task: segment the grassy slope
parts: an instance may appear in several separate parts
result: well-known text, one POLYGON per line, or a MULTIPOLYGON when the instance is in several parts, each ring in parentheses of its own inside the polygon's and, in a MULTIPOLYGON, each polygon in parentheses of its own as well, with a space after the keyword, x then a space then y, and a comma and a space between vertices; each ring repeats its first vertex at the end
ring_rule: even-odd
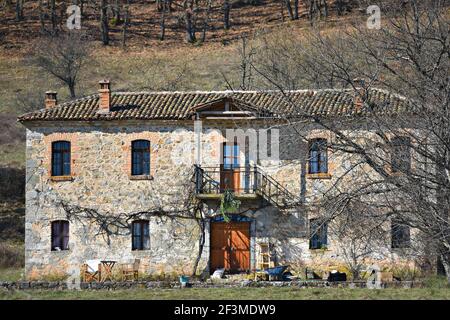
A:
POLYGON ((84 299, 95 300, 100 299, 141 300, 162 300, 167 299, 190 300, 227 299, 231 300, 248 299, 253 300, 292 299, 313 300, 320 299, 324 300, 337 299, 343 300, 354 299, 385 299, 389 300, 408 299, 450 299, 450 289, 446 288, 397 289, 369 290, 371 289, 352 289, 334 288, 316 289, 282 288, 272 287, 270 288, 230 288, 198 289, 194 288, 188 289, 152 289, 148 290, 144 289, 107 291, 106 290, 96 291, 47 291, 43 290, 13 291, 0 291, 0 299, 84 299))
MULTIPOLYGON (((100 54, 92 55, 92 59, 88 61, 81 76, 77 90, 78 96, 96 93, 98 80, 106 77, 111 79, 114 91, 125 90, 137 91, 142 90, 168 90, 172 89, 193 90, 214 90, 227 89, 221 73, 227 74, 227 77, 234 78, 233 74, 237 53, 235 46, 221 47, 213 46, 199 48, 169 49, 165 51, 151 50, 147 49, 137 53, 126 52, 113 48, 99 49, 100 54)), ((25 158, 24 141, 25 127, 15 122, 16 116, 26 111, 40 108, 39 104, 43 98, 44 91, 52 89, 58 91, 58 98, 61 102, 68 99, 68 90, 55 80, 20 58, 12 59, 0 55, 0 123, 2 130, 0 137, 0 165, 7 165, 15 167, 23 167, 25 158)))

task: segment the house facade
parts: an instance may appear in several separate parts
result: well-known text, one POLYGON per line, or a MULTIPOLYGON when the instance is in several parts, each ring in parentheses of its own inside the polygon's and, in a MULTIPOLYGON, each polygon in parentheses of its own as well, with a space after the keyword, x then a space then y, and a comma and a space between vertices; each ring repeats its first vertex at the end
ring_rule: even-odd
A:
MULTIPOLYGON (((121 263, 140 259, 140 272, 147 274, 190 274, 194 271, 208 274, 221 267, 231 272, 247 272, 270 265, 281 265, 323 267, 337 266, 345 263, 341 249, 344 244, 333 238, 328 222, 320 220, 318 204, 323 196, 352 164, 352 156, 331 149, 335 136, 307 118, 311 116, 345 118, 355 132, 362 135, 373 134, 358 115, 364 113, 356 96, 345 90, 302 90, 283 93, 272 91, 153 92, 112 92, 109 81, 102 81, 97 94, 61 104, 57 104, 56 93, 47 91, 46 108, 20 116, 19 121, 27 128, 26 157, 27 180, 26 185, 25 253, 27 278, 34 279, 56 274, 68 274, 90 259, 112 260, 121 263), (226 213, 224 195, 239 203, 226 213)), ((376 263, 397 263, 400 258, 393 244, 409 241, 410 231, 403 228, 399 239, 389 239, 369 256, 376 263)), ((383 90, 370 89, 369 100, 394 112, 404 107, 404 100, 383 90)))

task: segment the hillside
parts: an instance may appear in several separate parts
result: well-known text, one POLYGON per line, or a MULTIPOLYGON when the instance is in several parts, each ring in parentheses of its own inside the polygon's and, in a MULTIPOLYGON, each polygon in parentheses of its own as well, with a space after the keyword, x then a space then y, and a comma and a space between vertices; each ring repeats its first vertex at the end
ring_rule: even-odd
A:
MULTIPOLYGON (((112 80, 114 90, 209 90, 227 89, 226 79, 231 81, 239 79, 240 37, 256 38, 263 34, 273 34, 277 37, 289 36, 300 37, 303 30, 312 28, 307 16, 306 1, 300 2, 299 20, 290 20, 286 8, 274 0, 254 1, 257 5, 245 4, 253 1, 234 1, 230 14, 230 29, 224 31, 222 17, 223 13, 222 6, 214 1, 209 16, 205 42, 187 43, 184 38, 183 11, 176 0, 166 19, 166 30, 164 42, 158 39, 161 15, 154 1, 132 1, 129 11, 130 15, 126 47, 121 42, 123 23, 116 24, 110 23, 110 45, 103 46, 100 39, 98 8, 88 3, 83 7, 82 28, 89 46, 89 56, 78 79, 77 97, 95 92, 98 79, 106 77, 112 80)), ((0 15, 0 121, 3 125, 3 131, 0 137, 0 166, 24 167, 24 129, 14 121, 18 114, 41 107, 43 100, 43 93, 47 90, 57 90, 59 102, 68 98, 68 90, 56 79, 37 67, 35 63, 34 44, 39 43, 44 35, 51 31, 48 2, 44 0, 44 34, 41 30, 38 1, 26 1, 23 10, 23 21, 17 21, 13 5, 10 9, 4 3, 0 15)), ((348 6, 348 10, 338 15, 334 1, 329 1, 328 18, 314 18, 314 24, 333 29, 364 17, 363 10, 352 1, 344 1, 348 6)), ((56 1, 57 29, 60 33, 65 32, 65 3, 56 1)), ((200 8, 198 15, 198 37, 204 28, 205 9, 200 8)))
MULTIPOLYGON (((357 0, 307 0, 299 1, 298 19, 292 20, 289 14, 287 6, 280 0, 230 0, 229 27, 224 28, 224 0, 210 1, 201 0, 195 2, 191 9, 197 42, 219 43, 226 44, 244 35, 248 35, 260 30, 269 30, 280 25, 294 22, 302 25, 310 17, 314 20, 324 20, 333 21, 337 15, 342 16, 365 13, 366 2, 357 0), (310 12, 310 6, 317 2, 317 8, 310 12), (206 34, 204 41, 200 37, 204 30, 206 34)), ((24 3, 22 20, 18 21, 15 5, 9 6, 4 2, 3 9, 0 13, 0 44, 4 49, 16 51, 26 46, 42 34, 57 32, 67 30, 66 23, 69 16, 66 12, 68 4, 83 2, 81 20, 81 29, 86 30, 89 41, 101 41, 100 24, 100 13, 99 2, 83 1, 57 1, 53 11, 50 5, 51 1, 42 1, 43 5, 39 8, 39 1, 31 0, 24 3), (54 11, 54 19, 51 18, 54 11)), ((185 1, 179 0, 171 0, 171 6, 165 10, 159 9, 156 0, 135 0, 128 3, 127 45, 131 48, 153 47, 166 48, 170 46, 178 47, 185 43, 186 33, 185 14, 187 10, 183 5, 185 1), (165 29, 163 42, 160 40, 163 19, 165 29)), ((116 1, 110 0, 107 12, 109 21, 110 45, 114 46, 121 45, 126 13, 126 0, 116 1), (115 11, 119 11, 116 19, 115 11), (120 4, 116 10, 116 3, 120 4)), ((290 8, 293 9, 294 1, 290 0, 290 8)))
MULTIPOLYGON (((130 22, 127 29, 126 46, 122 47, 123 22, 115 23, 112 10, 108 11, 110 43, 106 46, 102 44, 99 26, 99 9, 92 4, 99 2, 86 2, 82 18, 82 30, 89 48, 89 55, 79 74, 75 95, 81 96, 97 92, 98 79, 111 78, 113 90, 221 90, 239 86, 242 44, 241 37, 247 37, 256 46, 261 36, 268 36, 274 39, 289 37, 301 40, 303 32, 319 25, 330 32, 337 32, 351 22, 365 23, 365 5, 360 1, 338 1, 345 4, 347 9, 338 14, 335 1, 328 1, 328 16, 319 18, 317 12, 311 21, 308 17, 307 1, 300 1, 299 19, 290 20, 286 7, 279 0, 268 0, 252 1, 248 0, 232 1, 230 16, 230 28, 225 30, 223 26, 223 10, 222 1, 213 1, 209 11, 203 7, 196 9, 196 41, 190 43, 186 42, 185 10, 178 5, 182 2, 174 0, 172 10, 166 13, 164 42, 160 38, 162 13, 157 10, 156 1, 130 1, 130 22), (201 34, 206 29, 204 42, 201 34)), ((0 12, 0 122, 1 126, 0 143, 0 232, 4 240, 20 241, 23 237, 23 195, 25 152, 25 128, 16 122, 16 115, 42 107, 45 90, 57 90, 60 103, 70 98, 68 89, 58 80, 37 66, 34 45, 52 33, 50 2, 45 0, 41 11, 38 5, 39 1, 26 1, 23 10, 23 18, 17 21, 14 3, 9 8, 3 0, 0 12)), ((59 33, 65 33, 65 11, 66 1, 56 1, 55 16, 55 30, 59 33)), ((208 1, 199 1, 202 5, 208 1)))

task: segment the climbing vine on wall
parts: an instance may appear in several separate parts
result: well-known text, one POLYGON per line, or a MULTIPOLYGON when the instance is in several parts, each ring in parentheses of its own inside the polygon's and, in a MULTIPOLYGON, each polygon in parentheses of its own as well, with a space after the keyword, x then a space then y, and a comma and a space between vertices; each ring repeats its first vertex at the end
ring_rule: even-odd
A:
POLYGON ((241 204, 241 201, 237 200, 235 197, 234 193, 230 190, 226 189, 228 190, 225 190, 222 196, 220 206, 220 212, 223 217, 225 222, 229 222, 231 220, 230 219, 227 214, 229 213, 236 212, 239 208, 241 204))

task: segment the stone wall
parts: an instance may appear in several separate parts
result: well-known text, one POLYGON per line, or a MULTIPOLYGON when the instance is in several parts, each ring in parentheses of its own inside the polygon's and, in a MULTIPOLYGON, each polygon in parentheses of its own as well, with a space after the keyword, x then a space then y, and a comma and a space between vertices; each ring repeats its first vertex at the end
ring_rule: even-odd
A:
MULTIPOLYGON (((67 219, 67 213, 61 205, 61 201, 67 204, 93 209, 100 214, 107 215, 127 214, 162 209, 169 211, 182 208, 193 187, 191 180, 195 155, 193 151, 194 141, 193 122, 150 122, 127 121, 121 122, 87 123, 66 122, 57 124, 41 123, 29 124, 27 129, 26 242, 26 273, 29 279, 36 279, 52 275, 65 275, 88 259, 104 259, 130 262, 137 258, 141 259, 141 273, 190 274, 197 256, 200 232, 197 222, 192 219, 175 219, 154 216, 150 217, 150 250, 131 251, 131 237, 129 228, 120 228, 111 231, 110 237, 105 235, 95 220, 71 217, 69 251, 51 251, 51 220, 67 219), (71 176, 66 179, 53 180, 50 171, 50 158, 51 142, 63 139, 70 141, 73 153, 71 161, 71 176), (136 179, 130 176, 130 143, 136 139, 148 139, 151 143, 151 175, 136 179)), ((287 127, 280 131, 280 161, 267 159, 256 162, 265 171, 303 201, 306 206, 289 212, 281 212, 273 206, 263 206, 259 203, 243 203, 241 210, 253 220, 252 249, 252 267, 256 260, 256 245, 258 241, 271 241, 274 245, 275 262, 296 265, 315 263, 334 265, 339 259, 339 244, 330 239, 330 246, 324 251, 316 252, 309 250, 308 221, 314 214, 314 210, 308 210, 335 181, 341 172, 351 164, 351 160, 338 153, 329 153, 329 175, 320 178, 307 175, 307 161, 308 139, 318 137, 333 139, 329 134, 311 127, 302 127, 303 138, 287 127)), ((221 144, 224 140, 223 123, 212 122, 203 125, 202 166, 219 165, 221 156, 221 144)), ((207 227, 205 247, 200 262, 199 271, 208 271, 209 251, 209 236, 207 227)), ((206 203, 205 214, 211 217, 217 214, 218 201, 206 203)), ((241 164, 246 161, 241 153, 241 164)))

